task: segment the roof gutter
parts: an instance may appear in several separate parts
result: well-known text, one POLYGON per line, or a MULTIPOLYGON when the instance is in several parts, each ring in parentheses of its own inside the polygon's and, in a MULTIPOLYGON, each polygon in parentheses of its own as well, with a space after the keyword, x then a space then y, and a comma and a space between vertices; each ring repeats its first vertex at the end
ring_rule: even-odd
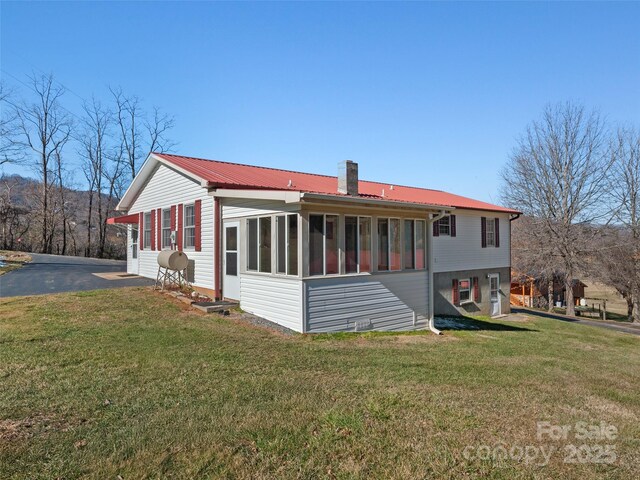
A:
POLYGON ((379 206, 392 207, 412 208, 417 209, 447 212, 455 211, 455 207, 449 206, 435 205, 389 200, 372 199, 359 197, 342 196, 305 192, 300 193, 300 202, 319 200, 337 203, 358 204, 367 204, 379 206))
POLYGON ((434 309, 434 293, 433 254, 433 231, 432 224, 442 218, 448 213, 444 210, 440 210, 438 214, 428 220, 427 239, 427 266, 429 278, 428 291, 429 289, 428 297, 429 295, 428 306, 428 328, 434 333, 438 335, 442 335, 442 332, 435 328, 434 309))

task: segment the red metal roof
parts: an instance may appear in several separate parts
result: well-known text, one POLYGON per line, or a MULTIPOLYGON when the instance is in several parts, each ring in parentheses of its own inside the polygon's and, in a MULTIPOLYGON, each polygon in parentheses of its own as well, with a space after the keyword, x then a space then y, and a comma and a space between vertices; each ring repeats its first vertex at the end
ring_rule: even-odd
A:
MULTIPOLYGON (((286 190, 342 196, 337 192, 338 184, 337 177, 284 170, 266 167, 255 166, 159 153, 153 154, 219 188, 286 190)), ((519 213, 518 211, 442 191, 395 185, 359 180, 359 197, 394 201, 480 210, 484 210, 509 213, 519 213)))

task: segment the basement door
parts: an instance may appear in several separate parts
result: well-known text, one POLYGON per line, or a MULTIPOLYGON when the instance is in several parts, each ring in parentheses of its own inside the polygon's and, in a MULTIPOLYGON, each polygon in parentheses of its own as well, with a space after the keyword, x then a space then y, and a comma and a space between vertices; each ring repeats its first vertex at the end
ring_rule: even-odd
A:
POLYGON ((494 274, 489 274, 490 292, 490 316, 497 316, 501 314, 501 306, 499 286, 500 284, 499 278, 499 274, 498 273, 494 274))
POLYGON ((239 252, 240 241, 239 240, 239 222, 225 222, 223 236, 223 273, 222 296, 227 299, 240 300, 240 287, 239 264, 240 257, 239 252))

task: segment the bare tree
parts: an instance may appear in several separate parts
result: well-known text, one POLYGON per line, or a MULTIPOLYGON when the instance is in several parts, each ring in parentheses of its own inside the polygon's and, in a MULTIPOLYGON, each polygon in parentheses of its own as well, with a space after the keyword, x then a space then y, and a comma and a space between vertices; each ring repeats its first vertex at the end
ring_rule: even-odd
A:
POLYGON ((16 113, 15 106, 12 101, 11 97, 11 93, 0 81, 0 165, 11 163, 17 163, 24 158, 23 147, 20 142, 19 136, 20 134, 20 127, 16 113))
POLYGON ((166 136, 168 132, 174 126, 174 118, 161 112, 158 108, 154 108, 151 116, 147 115, 138 96, 129 96, 123 93, 122 88, 110 88, 115 104, 115 115, 121 147, 130 175, 130 179, 134 178, 141 164, 150 152, 156 151, 161 152, 170 150, 174 145, 166 136))
POLYGON ((606 180, 611 161, 607 154, 607 139, 604 123, 597 113, 585 111, 584 107, 568 103, 546 107, 541 119, 532 123, 519 142, 502 174, 503 183, 502 196, 505 202, 537 220, 537 227, 529 232, 537 241, 545 258, 553 260, 563 278, 567 297, 567 314, 572 315, 576 312, 572 301, 573 281, 582 255, 590 250, 590 238, 585 237, 583 228, 578 227, 606 220, 609 211, 606 207, 606 180))
POLYGON ((633 129, 623 128, 618 130, 611 149, 613 164, 610 189, 616 204, 616 219, 628 233, 628 243, 622 252, 627 252, 617 256, 619 266, 613 270, 620 275, 627 276, 629 301, 632 306, 630 317, 635 323, 640 323, 640 131, 633 129))
POLYGON ((14 111, 18 120, 24 143, 36 153, 34 165, 41 181, 41 189, 39 197, 40 211, 41 249, 43 253, 52 253, 53 238, 55 231, 55 216, 51 200, 52 194, 53 178, 55 174, 56 162, 62 162, 62 150, 70 138, 72 122, 68 115, 63 109, 60 102, 61 98, 65 92, 64 88, 55 84, 52 75, 43 75, 30 77, 32 90, 36 93, 34 103, 16 107, 14 111))

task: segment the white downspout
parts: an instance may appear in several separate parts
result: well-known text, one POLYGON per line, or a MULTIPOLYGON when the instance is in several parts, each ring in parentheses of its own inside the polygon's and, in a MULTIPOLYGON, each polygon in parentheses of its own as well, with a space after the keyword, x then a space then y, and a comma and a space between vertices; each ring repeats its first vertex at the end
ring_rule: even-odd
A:
POLYGON ((427 238, 427 264, 429 280, 428 319, 428 326, 431 331, 440 336, 442 332, 435 328, 434 311, 434 285, 433 262, 433 222, 434 222, 442 218, 447 214, 443 209, 435 217, 428 219, 427 238))

